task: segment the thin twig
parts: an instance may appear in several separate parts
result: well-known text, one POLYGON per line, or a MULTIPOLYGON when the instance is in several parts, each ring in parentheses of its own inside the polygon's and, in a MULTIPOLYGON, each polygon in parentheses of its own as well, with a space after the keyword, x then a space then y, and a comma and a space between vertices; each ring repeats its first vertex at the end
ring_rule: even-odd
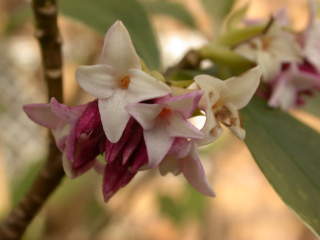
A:
MULTIPOLYGON (((30 189, 24 197, 10 213, 0 227, 0 240, 16 240, 20 239, 28 226, 44 204, 52 192, 56 189, 64 175, 61 160, 61 154, 57 148, 51 135, 50 139, 48 159, 41 170, 32 185, 30 189)), ((44 77, 48 87, 48 98, 55 97, 59 101, 63 102, 62 79, 62 63, 61 40, 57 24, 57 6, 55 0, 33 0, 32 5, 35 17, 36 29, 35 34, 39 41, 42 56, 44 77)))

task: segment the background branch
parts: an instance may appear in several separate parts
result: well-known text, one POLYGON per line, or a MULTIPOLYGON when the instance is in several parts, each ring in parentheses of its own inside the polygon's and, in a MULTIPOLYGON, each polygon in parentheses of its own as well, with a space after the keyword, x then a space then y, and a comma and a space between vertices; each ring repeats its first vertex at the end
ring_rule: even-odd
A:
MULTIPOLYGON (((59 184, 64 175, 64 173, 61 162, 61 154, 55 144, 53 137, 50 136, 48 157, 46 162, 34 182, 30 189, 24 197, 12 211, 2 224, 0 228, 0 240, 19 240, 28 226, 39 211, 47 199, 59 184)), ((35 35, 39 41, 43 65, 43 70, 44 78, 47 84, 48 90, 48 98, 55 97, 58 101, 63 102, 62 77, 62 63, 61 40, 57 23, 57 6, 55 0, 33 0, 32 5, 35 18, 35 26, 36 24, 35 35)))

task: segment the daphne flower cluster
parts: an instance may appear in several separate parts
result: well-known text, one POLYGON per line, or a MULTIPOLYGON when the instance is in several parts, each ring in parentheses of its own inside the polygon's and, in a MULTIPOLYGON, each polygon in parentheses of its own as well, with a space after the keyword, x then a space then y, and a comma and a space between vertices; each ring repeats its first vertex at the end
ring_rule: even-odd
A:
POLYGON ((318 19, 316 19, 316 2, 313 0, 309 0, 309 7, 310 11, 308 24, 304 31, 300 32, 295 32, 291 29, 289 20, 285 11, 281 11, 274 16, 272 22, 263 33, 241 44, 235 48, 236 52, 254 61, 262 68, 263 74, 262 80, 264 88, 258 92, 268 99, 268 104, 273 107, 279 107, 285 110, 299 106, 305 103, 304 96, 311 95, 316 91, 320 91, 320 24, 318 19))
POLYGON ((202 145, 213 142, 220 134, 222 130, 222 125, 229 127, 234 134, 243 140, 245 134, 241 126, 238 110, 247 105, 259 85, 261 73, 260 68, 255 68, 238 77, 234 77, 225 81, 206 75, 202 75, 195 77, 191 90, 183 90, 184 94, 176 95, 169 86, 142 70, 141 62, 132 43, 128 32, 122 23, 118 21, 107 32, 100 61, 97 65, 79 67, 76 73, 76 78, 81 87, 96 99, 83 105, 70 107, 57 102, 54 98, 47 104, 30 104, 24 106, 24 110, 31 120, 45 127, 51 129, 58 147, 63 154, 63 164, 66 174, 72 178, 80 175, 93 168, 103 175, 103 194, 106 201, 116 193, 119 189, 128 184, 138 171, 157 167, 163 175, 169 172, 176 174, 182 173, 192 186, 205 195, 213 196, 214 194, 205 176, 205 172, 200 160, 197 148, 202 145), (198 129, 190 123, 189 118, 193 117, 196 112, 203 112, 206 116, 206 123, 202 129, 198 129), (97 160, 98 155, 104 155, 103 163, 97 160))

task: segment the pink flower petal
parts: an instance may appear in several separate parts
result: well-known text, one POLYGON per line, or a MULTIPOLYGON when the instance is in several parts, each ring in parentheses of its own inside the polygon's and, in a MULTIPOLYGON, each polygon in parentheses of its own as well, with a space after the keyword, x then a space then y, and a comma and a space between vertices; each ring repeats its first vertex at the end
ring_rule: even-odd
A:
POLYGON ((166 104, 172 109, 178 112, 183 115, 184 118, 188 118, 192 116, 193 113, 198 107, 199 102, 202 95, 202 91, 196 90, 197 91, 192 91, 192 92, 177 96, 167 97, 160 98, 160 99, 155 102, 157 103, 166 104))
POLYGON ((66 122, 59 118, 56 114, 51 111, 51 105, 49 104, 29 104, 23 106, 23 109, 29 118, 36 123, 40 125, 51 129, 55 129, 56 128, 62 124, 66 124, 66 122))
POLYGON ((196 151, 195 146, 193 146, 193 148, 188 156, 180 160, 180 165, 182 172, 183 173, 185 177, 194 188, 203 194, 209 196, 215 196, 215 195, 211 188, 205 175, 205 172, 201 163, 197 152, 196 151))
POLYGON ((105 201, 107 201, 121 188, 128 184, 136 174, 140 167, 141 167, 147 163, 148 159, 144 142, 143 143, 143 139, 139 144, 137 149, 127 162, 123 166, 122 161, 120 154, 112 163, 108 163, 105 169, 103 183, 103 192, 105 201))

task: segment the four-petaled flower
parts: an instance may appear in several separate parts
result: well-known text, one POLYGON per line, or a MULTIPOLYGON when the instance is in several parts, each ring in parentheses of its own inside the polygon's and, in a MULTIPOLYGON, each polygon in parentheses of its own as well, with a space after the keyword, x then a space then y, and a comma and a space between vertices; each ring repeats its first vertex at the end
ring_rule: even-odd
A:
POLYGON ((266 32, 242 44, 235 48, 236 52, 251 60, 256 62, 261 68, 262 74, 263 76, 262 81, 267 82, 272 81, 273 79, 280 71, 283 63, 291 62, 294 63, 298 63, 302 61, 302 52, 296 40, 294 35, 286 29, 282 24, 282 19, 281 15, 275 17, 269 28, 266 32))
POLYGON ((141 70, 141 63, 132 43, 128 32, 121 22, 117 21, 108 31, 106 35, 102 54, 100 64, 92 66, 83 66, 79 67, 76 73, 76 78, 81 87, 89 93, 98 98, 98 103, 102 124, 107 137, 113 143, 117 142, 120 138, 129 120, 130 116, 125 107, 126 105, 139 102, 146 100, 164 96, 170 93, 170 88, 166 85, 141 70))
POLYGON ((269 106, 275 107, 279 107, 284 110, 304 104, 303 95, 312 95, 313 91, 320 90, 320 73, 316 70, 314 66, 307 62, 303 62, 305 63, 299 65, 295 64, 285 64, 281 72, 275 77, 273 82, 270 83, 271 89, 271 93, 268 102, 269 106))
POLYGON ((224 81, 208 75, 200 75, 195 77, 195 82, 198 88, 202 89, 205 92, 200 104, 203 109, 206 113, 206 121, 204 126, 202 129, 206 136, 205 138, 199 141, 199 144, 207 144, 213 141, 221 134, 222 130, 220 123, 230 128, 230 129, 235 135, 241 139, 244 139, 245 135, 245 131, 241 126, 238 110, 246 106, 256 91, 260 83, 261 73, 260 67, 256 67, 237 77, 233 77, 224 81))
POLYGON ((192 139, 201 139, 204 135, 187 120, 193 113, 197 107, 201 96, 201 91, 193 91, 193 92, 178 96, 169 96, 156 100, 154 104, 142 103, 133 104, 126 106, 129 112, 141 125, 144 129, 144 137, 146 144, 149 160, 148 167, 156 167, 163 159, 168 152, 175 138, 180 137, 192 139))

